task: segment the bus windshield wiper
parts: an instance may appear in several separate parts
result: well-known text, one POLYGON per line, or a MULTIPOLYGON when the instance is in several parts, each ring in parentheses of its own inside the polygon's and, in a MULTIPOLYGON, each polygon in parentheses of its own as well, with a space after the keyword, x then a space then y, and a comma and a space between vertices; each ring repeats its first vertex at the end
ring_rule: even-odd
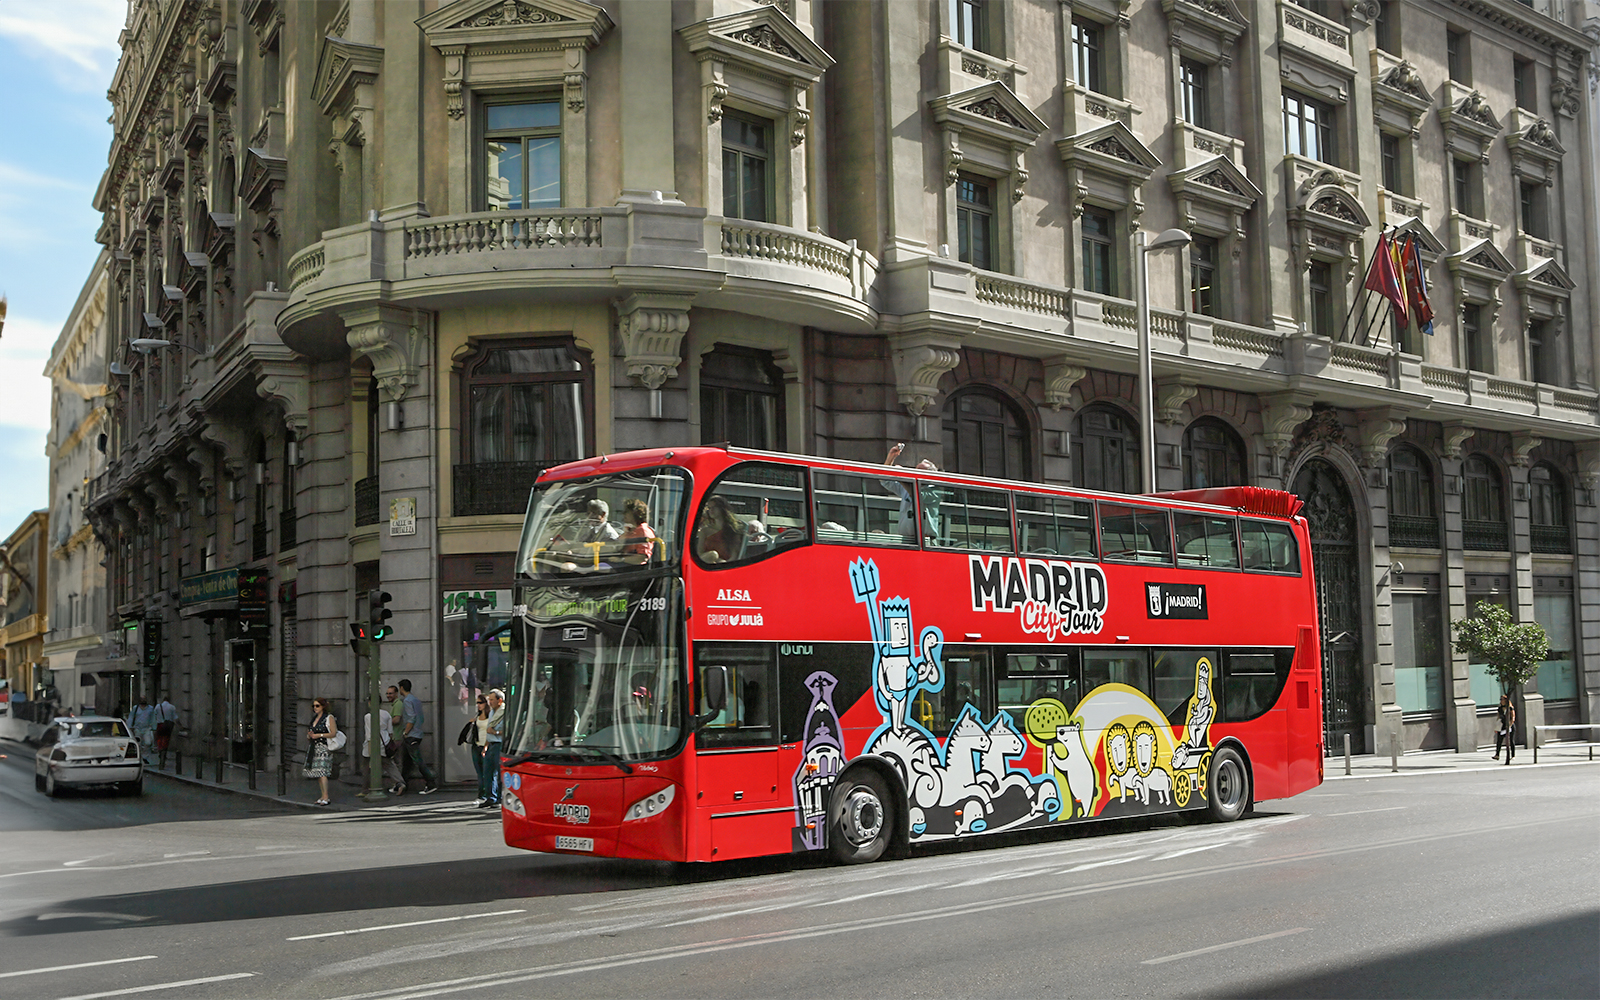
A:
POLYGON ((606 761, 613 764, 625 773, 633 774, 633 767, 618 755, 591 745, 583 744, 573 744, 567 749, 589 751, 599 756, 606 761))

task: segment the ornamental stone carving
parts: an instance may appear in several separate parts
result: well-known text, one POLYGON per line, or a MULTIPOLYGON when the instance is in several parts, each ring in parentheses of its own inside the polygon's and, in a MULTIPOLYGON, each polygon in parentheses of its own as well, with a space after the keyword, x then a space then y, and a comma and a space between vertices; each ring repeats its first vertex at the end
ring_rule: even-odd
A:
POLYGON ((960 361, 959 344, 944 338, 931 338, 925 335, 910 335, 892 339, 892 359, 896 380, 898 399, 913 417, 921 417, 939 396, 938 384, 944 374, 954 369, 960 361))
POLYGON ((489 9, 455 24, 455 28, 487 28, 518 25, 551 23, 572 20, 555 13, 518 0, 506 0, 497 7, 489 9))
POLYGON ((689 312, 693 296, 650 293, 636 293, 616 303, 619 334, 622 342, 626 374, 648 389, 656 390, 678 375, 682 342, 690 326, 689 312))
POLYGON ((735 32, 729 35, 733 39, 797 61, 805 61, 799 52, 785 41, 770 25, 761 24, 742 31, 735 32))
POLYGON ((1183 410, 1186 404, 1198 394, 1198 385, 1182 379, 1167 378, 1157 380, 1155 384, 1154 404, 1155 416, 1160 422, 1174 425, 1183 422, 1183 410))
POLYGON ((989 98, 966 106, 962 109, 991 119, 1016 128, 1024 128, 1028 127, 1009 112, 995 98, 989 98))
POLYGON ((1287 455, 1294 441, 1297 428, 1312 416, 1312 406, 1309 398, 1293 394, 1277 394, 1260 396, 1262 405, 1263 439, 1271 453, 1280 461, 1287 455))
POLYGON ((1444 457, 1455 460, 1462 459, 1464 444, 1475 435, 1475 428, 1461 423, 1445 423, 1443 427, 1442 453, 1444 457))
POLYGON ((1406 430, 1405 412, 1391 406, 1361 412, 1358 427, 1360 457, 1364 466, 1368 468, 1380 468, 1386 465, 1389 443, 1406 430))
POLYGON ((1542 439, 1530 433, 1524 432, 1516 432, 1512 436, 1510 459, 1510 464, 1519 468, 1527 468, 1532 465, 1531 452, 1542 443, 1542 439))
POLYGON ((400 402, 420 381, 421 370, 427 362, 429 347, 428 337, 422 328, 420 314, 387 306, 376 306, 346 313, 342 316, 347 329, 346 338, 350 348, 371 359, 374 375, 385 401, 400 402))
POLYGON ((1424 101, 1432 101, 1420 75, 1412 64, 1403 60, 1388 73, 1381 81, 1383 85, 1424 101))
POLYGON ((1045 400, 1056 412, 1070 405, 1072 392, 1077 383, 1087 376, 1087 368, 1063 357, 1047 362, 1045 366, 1045 400))

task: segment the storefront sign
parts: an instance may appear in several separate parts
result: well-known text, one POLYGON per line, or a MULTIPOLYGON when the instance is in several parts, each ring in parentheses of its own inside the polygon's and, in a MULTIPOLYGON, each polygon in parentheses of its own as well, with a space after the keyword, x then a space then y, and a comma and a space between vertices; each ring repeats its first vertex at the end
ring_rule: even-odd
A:
POLYGON ((235 567, 182 578, 180 582, 180 606, 185 608, 195 605, 238 600, 239 569, 235 567))
POLYGON ((267 629, 268 624, 268 583, 265 571, 258 569, 240 569, 238 573, 238 613, 241 630, 248 632, 267 629))

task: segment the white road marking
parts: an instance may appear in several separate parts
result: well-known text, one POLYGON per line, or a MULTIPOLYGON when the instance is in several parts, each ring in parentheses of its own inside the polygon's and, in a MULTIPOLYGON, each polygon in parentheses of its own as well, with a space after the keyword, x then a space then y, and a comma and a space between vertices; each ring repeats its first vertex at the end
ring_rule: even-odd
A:
POLYGON ((212 852, 208 850, 197 850, 183 852, 165 853, 162 857, 166 859, 189 857, 210 855, 212 852))
POLYGON ((1345 812, 1330 814, 1325 814, 1330 818, 1376 813, 1401 810, 1410 808, 1405 806, 1399 806, 1395 807, 1387 807, 1345 812))
POLYGON ((156 955, 146 955, 118 959, 74 964, 34 969, 0 973, 0 978, 6 978, 55 972, 157 959, 156 955))
POLYGON ((1241 940, 1211 946, 1186 952, 1148 960, 1144 960, 1141 964, 1156 965, 1215 952, 1306 932, 1310 928, 1298 927, 1241 940))
POLYGON ((478 914, 470 914, 448 917, 320 933, 286 938, 285 941, 297 941, 362 934, 371 932, 476 919, 526 913, 525 908, 478 914))
POLYGON ((63 867, 73 867, 80 866, 104 856, 102 855, 73 861, 63 862, 63 867))
POLYGON ((1224 846, 1223 842, 1196 846, 1169 852, 1151 858, 1152 861, 1159 861, 1168 860, 1224 846))
POLYGON ((893 888, 872 892, 858 894, 811 904, 816 907, 835 905, 871 898, 894 895, 926 889, 940 887, 942 883, 934 882, 893 888))
POLYGON ((127 995, 197 985, 254 977, 256 973, 235 973, 232 974, 150 985, 125 989, 65 997, 60 1000, 99 1000, 99 998, 127 995))
POLYGON ((1146 859, 1148 855, 1137 855, 1097 862, 1090 862, 1066 869, 1062 874, 1074 873, 1092 869, 1128 863, 1146 859))
POLYGON ((88 911, 71 911, 69 912, 50 912, 39 914, 34 918, 38 921, 44 921, 64 919, 76 919, 93 918, 137 922, 155 919, 149 915, 139 916, 110 912, 88 911))
POLYGON ((778 910, 804 905, 810 899, 802 899, 775 903, 754 907, 716 913, 658 925, 660 927, 672 927, 704 922, 778 910))

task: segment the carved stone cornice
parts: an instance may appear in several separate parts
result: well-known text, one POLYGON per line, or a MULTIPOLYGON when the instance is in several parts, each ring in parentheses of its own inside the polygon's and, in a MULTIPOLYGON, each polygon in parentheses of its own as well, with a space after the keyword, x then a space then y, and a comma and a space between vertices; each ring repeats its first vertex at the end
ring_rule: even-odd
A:
POLYGON ((1366 468, 1382 468, 1386 465, 1389 443, 1406 430, 1406 412, 1397 407, 1382 407, 1360 411, 1358 429, 1360 459, 1366 468))
MULTIPOLYGON (((429 338, 418 313, 387 306, 372 306, 340 314, 346 326, 346 341, 352 349, 370 359, 383 401, 400 402, 420 381, 421 370, 428 360, 429 338)), ((275 385, 275 391, 285 391, 293 404, 299 400, 299 391, 289 380, 275 385)), ((290 426, 298 431, 304 427, 290 426)))
POLYGON ((1198 394, 1198 387, 1195 383, 1179 378, 1162 378, 1155 381, 1154 413, 1160 422, 1168 424, 1178 424, 1183 422, 1183 407, 1198 394))
POLYGON ((1526 432, 1514 432, 1512 438, 1509 459, 1512 466, 1520 468, 1528 468, 1532 465, 1531 452, 1542 443, 1542 439, 1534 434, 1526 432))
POLYGON ((623 346, 625 374, 654 391, 678 375, 682 344, 690 323, 689 311, 694 296, 644 292, 640 291, 614 303, 617 310, 619 331, 623 346))
POLYGON ((921 417, 939 396, 939 382, 944 374, 954 369, 960 362, 961 353, 959 341, 946 335, 915 333, 890 336, 890 345, 898 399, 913 417, 921 417))
POLYGON ((309 423, 309 380, 304 362, 290 359, 280 360, 260 360, 253 366, 260 372, 256 390, 262 398, 279 404, 283 411, 285 427, 297 435, 303 435, 309 423))
POLYGON ((319 54, 312 95, 325 115, 339 116, 348 113, 353 106, 371 106, 371 102, 359 98, 359 89, 377 82, 384 58, 384 48, 354 42, 330 35, 323 39, 319 54))
POLYGON ((1299 393, 1279 393, 1259 396, 1262 407, 1263 439, 1269 450, 1280 460, 1287 455, 1294 441, 1297 428, 1312 416, 1312 401, 1309 396, 1299 393))
POLYGON ((1443 437, 1441 451, 1444 457, 1455 460, 1462 459, 1465 443, 1476 434, 1476 429, 1463 423, 1447 423, 1443 425, 1443 437))
POLYGON ((1087 376, 1087 368, 1065 357, 1045 361, 1045 400, 1054 410, 1058 411, 1071 405, 1071 394, 1076 384, 1087 376))

